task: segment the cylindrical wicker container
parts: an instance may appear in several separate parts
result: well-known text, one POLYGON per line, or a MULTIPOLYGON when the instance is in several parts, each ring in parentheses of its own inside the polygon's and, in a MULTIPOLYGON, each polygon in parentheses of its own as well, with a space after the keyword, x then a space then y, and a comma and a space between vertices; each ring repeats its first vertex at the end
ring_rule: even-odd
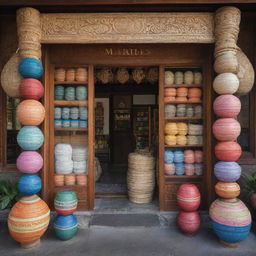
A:
POLYGON ((56 70, 55 68, 54 74, 54 78, 56 82, 64 82, 66 78, 66 70, 63 68, 57 68, 56 70))
POLYGON ((50 210, 45 202, 36 195, 27 197, 23 197, 14 205, 9 214, 8 219, 8 225, 10 234, 13 238, 13 239, 22 244, 25 248, 29 248, 33 247, 39 243, 40 243, 40 238, 44 233, 47 229, 50 219, 50 210))
POLYGON ((75 69, 71 68, 68 68, 66 71, 66 81, 70 81, 71 82, 75 81, 75 69))
POLYGON ((186 234, 193 235, 199 230, 201 221, 200 220, 200 216, 198 212, 196 211, 188 212, 180 211, 177 217, 177 224, 181 231, 186 234))
POLYGON ((180 207, 183 211, 191 212, 192 211, 196 211, 200 205, 201 199, 200 193, 197 187, 193 184, 182 184, 179 188, 177 192, 177 202, 180 207))
POLYGON ((86 83, 88 78, 87 69, 85 68, 77 68, 75 74, 75 80, 79 82, 84 82, 86 83))
POLYGON ((57 193, 54 200, 54 206, 57 213, 61 215, 68 215, 73 213, 77 208, 77 197, 75 192, 71 190, 61 190, 57 192, 57 193))
POLYGON ((210 217, 212 221, 212 226, 214 231, 220 240, 229 245, 234 243, 238 243, 244 240, 249 234, 251 226, 251 216, 250 212, 242 201, 236 198, 234 199, 218 199, 213 202, 210 208, 209 213, 210 217))
POLYGON ((34 126, 38 126, 39 125, 44 121, 45 115, 45 109, 44 107, 39 101, 35 100, 25 100, 20 103, 19 104, 16 110, 17 117, 19 121, 22 125, 34 126))
POLYGON ((129 200, 135 203, 148 203, 152 201, 153 194, 155 185, 155 159, 149 154, 134 153, 130 153, 128 157, 128 166, 127 181, 129 200))
POLYGON ((238 197, 240 193, 240 186, 235 182, 225 182, 219 181, 215 186, 215 191, 218 196, 225 199, 230 199, 238 197))

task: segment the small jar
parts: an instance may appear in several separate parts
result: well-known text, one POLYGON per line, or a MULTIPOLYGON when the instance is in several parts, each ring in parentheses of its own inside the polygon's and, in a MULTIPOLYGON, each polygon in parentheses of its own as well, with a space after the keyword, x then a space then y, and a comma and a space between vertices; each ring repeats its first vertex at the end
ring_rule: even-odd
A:
POLYGON ((55 186, 64 186, 64 175, 62 174, 55 174, 54 176, 54 180, 55 186))
POLYGON ((165 117, 175 117, 176 113, 176 106, 173 104, 166 104, 165 107, 165 117))
POLYGON ((75 80, 79 82, 87 82, 87 69, 85 68, 77 68, 75 74, 75 80))
POLYGON ((187 97, 188 93, 188 88, 185 88, 181 87, 183 88, 178 88, 177 91, 177 96, 180 97, 187 97))
POLYGON ((76 128, 80 127, 79 126, 79 120, 70 120, 70 126, 76 128))
POLYGON ((66 77, 66 72, 64 68, 59 68, 55 69, 54 73, 54 77, 55 81, 60 82, 64 82, 66 77))
POLYGON ((55 128, 61 128, 62 126, 62 120, 60 119, 56 119, 55 118, 54 123, 55 128))
POLYGON ((70 120, 62 120, 62 127, 65 128, 69 128, 70 126, 70 120))
POLYGON ((54 118, 57 119, 61 119, 61 108, 59 107, 55 107, 54 110, 54 118))
POLYGON ((87 98, 87 88, 84 86, 77 86, 76 89, 76 99, 82 101, 82 100, 86 100, 87 98))
POLYGON ((194 83, 197 84, 201 84, 202 82, 202 73, 200 72, 194 72, 194 83))
POLYGON ((77 120, 79 116, 79 108, 77 107, 71 107, 70 110, 70 118, 74 120, 77 120))
POLYGON ((192 71, 186 71, 184 74, 184 83, 187 84, 193 84, 194 80, 194 75, 192 71))
POLYGON ((66 87, 65 90, 65 100, 75 100, 75 88, 73 87, 66 87))
POLYGON ((79 110, 79 116, 80 120, 87 120, 88 118, 88 112, 87 107, 80 107, 79 110))
POLYGON ((54 92, 54 96, 55 100, 63 100, 64 98, 64 86, 58 85, 59 86, 55 86, 54 92))
POLYGON ((65 182, 66 187, 67 186, 71 186, 75 185, 76 181, 76 179, 75 174, 66 174, 64 178, 65 182))
POLYGON ((174 73, 170 71, 165 71, 165 84, 168 85, 172 85, 174 82, 174 73))
POLYGON ((177 71, 176 73, 175 71, 174 78, 174 83, 178 85, 181 84, 183 84, 183 72, 177 71))
POLYGON ((185 164, 185 175, 189 176, 193 176, 195 173, 195 169, 194 164, 185 164))
POLYGON ((193 117, 194 115, 194 109, 192 105, 187 105, 186 112, 186 116, 189 117, 193 117))
POLYGON ((175 164, 173 163, 165 163, 164 167, 164 171, 165 175, 174 175, 175 173, 175 164))
POLYGON ((61 112, 62 119, 69 119, 70 117, 70 108, 68 107, 63 107, 62 110, 62 114, 61 112))
POLYGON ((87 128, 87 120, 80 120, 79 123, 79 127, 83 128, 87 128))
POLYGON ((66 81, 68 81, 73 82, 75 79, 75 69, 71 68, 70 68, 66 70, 66 81))
POLYGON ((175 165, 175 171, 176 175, 180 176, 184 175, 185 171, 185 167, 183 163, 178 163, 176 164, 175 165))
POLYGON ((195 174, 198 175, 202 175, 203 173, 203 164, 199 163, 197 163, 193 166, 195 166, 195 174))
POLYGON ((77 185, 87 186, 85 185, 87 185, 87 175, 85 174, 77 174, 76 177, 76 181, 77 185))

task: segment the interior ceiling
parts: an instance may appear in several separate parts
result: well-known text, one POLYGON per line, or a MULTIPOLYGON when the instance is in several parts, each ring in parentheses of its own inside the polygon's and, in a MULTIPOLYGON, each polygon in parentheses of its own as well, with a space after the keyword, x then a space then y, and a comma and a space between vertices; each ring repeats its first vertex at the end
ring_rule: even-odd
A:
POLYGON ((141 0, 126 0, 122 1, 112 0, 113 1, 105 0, 84 1, 80 0, 69 1, 61 0, 46 0, 42 1, 30 0, 0 0, 0 14, 2 15, 15 14, 16 10, 22 7, 33 7, 44 13, 49 13, 66 12, 70 13, 87 12, 142 12, 148 11, 155 12, 168 11, 172 12, 185 11, 214 11, 218 8, 224 5, 232 5, 237 7, 244 11, 256 11, 256 1, 250 0, 237 0, 233 1, 229 0, 196 0, 192 1, 186 0, 153 0, 149 1, 141 0))

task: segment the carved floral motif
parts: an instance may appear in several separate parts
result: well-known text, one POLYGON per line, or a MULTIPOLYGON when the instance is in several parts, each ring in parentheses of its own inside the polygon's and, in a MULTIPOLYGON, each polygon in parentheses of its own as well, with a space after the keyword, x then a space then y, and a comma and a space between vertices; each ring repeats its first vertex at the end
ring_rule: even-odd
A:
POLYGON ((210 43, 214 42, 213 31, 213 14, 209 13, 128 13, 102 13, 90 14, 41 14, 42 38, 43 43, 65 42, 81 43, 102 42, 106 43, 129 42, 176 42, 195 42, 210 43))

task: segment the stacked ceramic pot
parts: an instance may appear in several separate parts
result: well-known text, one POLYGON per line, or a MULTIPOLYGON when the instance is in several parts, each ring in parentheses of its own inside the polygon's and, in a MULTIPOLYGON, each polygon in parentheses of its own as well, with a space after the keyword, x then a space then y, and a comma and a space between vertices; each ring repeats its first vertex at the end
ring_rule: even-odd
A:
POLYGON ((17 119, 18 119, 22 126, 17 136, 18 145, 22 148, 23 152, 19 156, 16 163, 19 171, 23 173, 18 182, 18 191, 24 196, 13 208, 10 213, 8 222, 10 232, 14 239, 20 242, 25 248, 36 246, 40 241, 40 237, 45 231, 49 223, 49 208, 36 194, 40 192, 42 185, 41 179, 38 174, 43 166, 43 159, 38 151, 43 144, 44 140, 44 135, 38 126, 44 121, 45 115, 45 111, 44 107, 39 101, 45 92, 43 86, 39 80, 43 73, 42 63, 38 59, 32 58, 25 58, 20 61, 18 69, 20 74, 23 78, 20 85, 20 95, 23 100, 19 104, 16 110, 17 119), (27 222, 23 227, 19 227, 19 221, 15 222, 16 219, 22 219, 27 222), (32 219, 39 218, 43 222, 37 223, 32 219), (23 207, 25 211, 19 211, 18 207, 23 207), (23 234, 27 239, 23 239, 23 234), (32 207, 32 203, 34 204, 34 208, 32 207))
POLYGON ((201 221, 200 220, 200 216, 197 210, 200 205, 201 200, 201 196, 199 191, 197 187, 193 184, 182 184, 179 188, 177 192, 177 202, 182 211, 180 211, 177 217, 177 224, 181 231, 186 234, 191 235, 193 235, 199 230, 201 221))
POLYGON ((217 118, 213 125, 213 133, 217 141, 215 148, 215 155, 218 161, 214 167, 214 171, 215 175, 219 181, 215 186, 215 192, 220 198, 213 202, 210 209, 210 216, 212 221, 213 229, 223 244, 231 247, 239 245, 237 243, 245 239, 249 232, 251 224, 251 218, 250 213, 246 207, 237 197, 240 193, 240 186, 235 182, 239 179, 241 172, 241 168, 236 162, 241 155, 241 147, 236 141, 241 131, 241 127, 236 118, 241 109, 241 104, 240 99, 233 95, 239 89, 239 79, 237 75, 238 66, 237 55, 237 48, 236 44, 238 36, 240 19, 240 12, 237 8, 231 7, 225 7, 218 10, 216 14, 215 21, 216 46, 215 47, 215 62, 214 67, 217 74, 213 84, 213 88, 218 95, 214 102, 213 106, 214 112, 217 118))
POLYGON ((74 237, 77 232, 78 228, 78 224, 76 216, 73 213, 76 211, 77 207, 77 197, 75 192, 71 190, 61 190, 57 192, 57 193, 54 200, 54 206, 56 211, 58 215, 56 217, 54 221, 54 228, 56 236, 61 240, 68 240, 74 237))

